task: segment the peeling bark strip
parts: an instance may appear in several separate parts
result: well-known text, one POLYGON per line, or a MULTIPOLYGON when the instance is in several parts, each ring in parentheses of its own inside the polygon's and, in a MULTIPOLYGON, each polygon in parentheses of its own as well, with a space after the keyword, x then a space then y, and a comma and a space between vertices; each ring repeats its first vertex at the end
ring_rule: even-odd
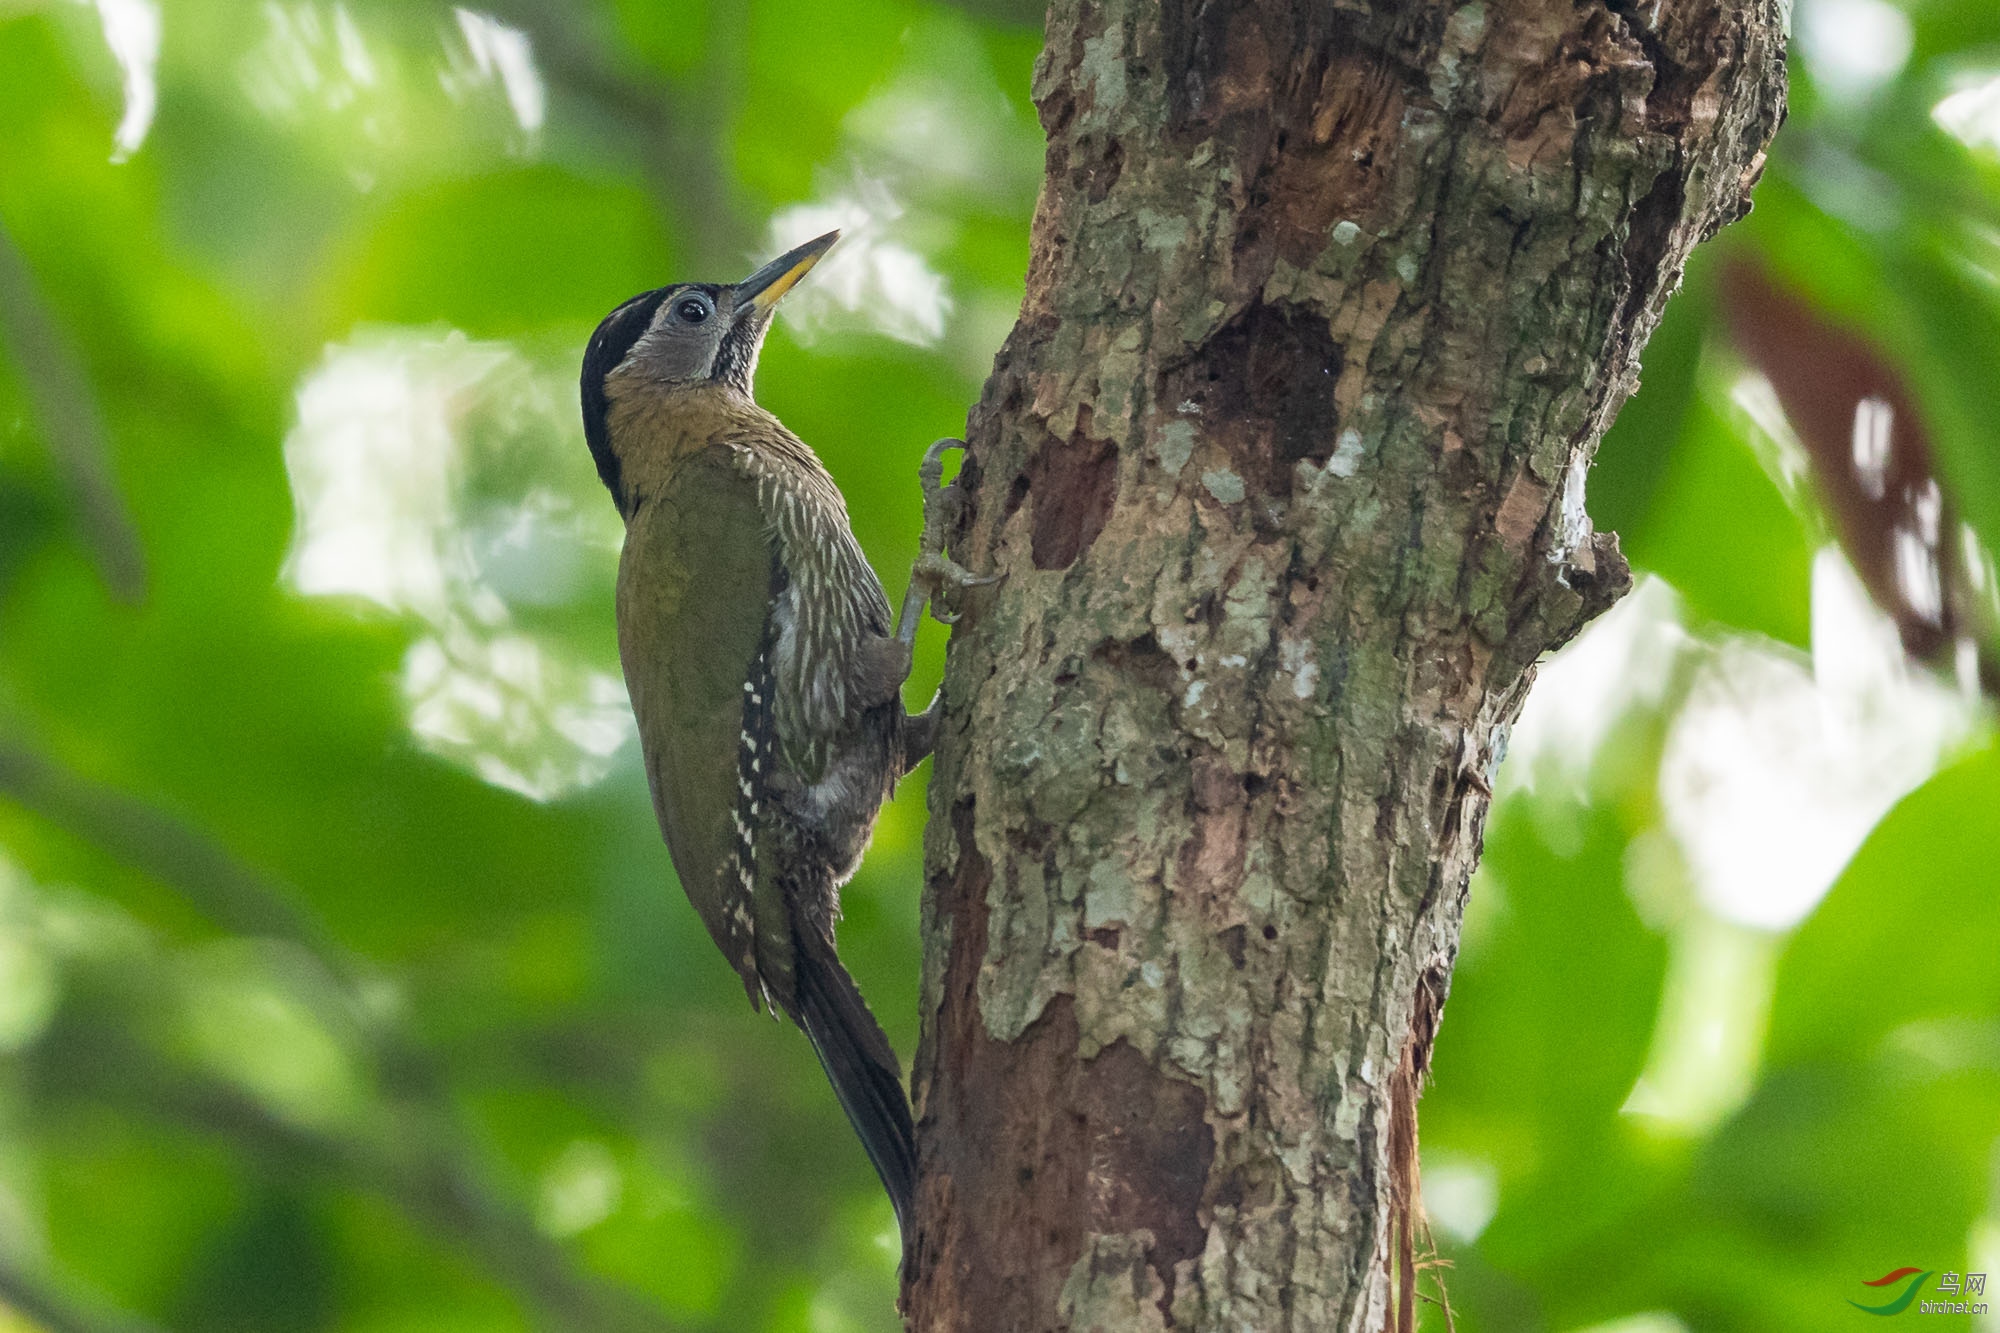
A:
POLYGON ((1615 598, 1628 578, 1614 541, 1589 532, 1581 482, 1596 441, 1634 383, 1637 355, 1694 244, 1740 213, 1783 105, 1781 0, 1055 0, 1034 91, 1050 141, 1024 310, 971 421, 961 559, 1006 581, 974 595, 951 649, 927 849, 924 1039, 915 1068, 925 1180, 906 1276, 906 1314, 916 1330, 1376 1330, 1396 1326, 1409 1266, 1415 1100, 1448 980, 1497 753, 1539 657, 1615 598))

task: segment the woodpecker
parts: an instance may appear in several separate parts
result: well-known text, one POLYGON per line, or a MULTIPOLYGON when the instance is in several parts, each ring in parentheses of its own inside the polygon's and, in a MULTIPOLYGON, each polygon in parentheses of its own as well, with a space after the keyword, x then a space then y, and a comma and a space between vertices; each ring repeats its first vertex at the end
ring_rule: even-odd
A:
POLYGON ((834 949, 839 887, 855 872, 884 799, 932 746, 938 703, 912 717, 900 698, 923 605, 944 582, 975 583, 941 553, 941 453, 962 443, 939 440, 918 469, 926 500, 925 545, 895 627, 886 595, 853 534, 843 497, 815 452, 753 400, 753 373, 775 304, 838 239, 835 231, 794 249, 735 285, 687 283, 647 291, 612 310, 588 340, 580 382, 586 441, 626 528, 615 593, 619 648, 657 818, 684 892, 747 990, 752 1005, 786 1013, 806 1032, 907 1233, 917 1176, 913 1123, 894 1051, 834 949))

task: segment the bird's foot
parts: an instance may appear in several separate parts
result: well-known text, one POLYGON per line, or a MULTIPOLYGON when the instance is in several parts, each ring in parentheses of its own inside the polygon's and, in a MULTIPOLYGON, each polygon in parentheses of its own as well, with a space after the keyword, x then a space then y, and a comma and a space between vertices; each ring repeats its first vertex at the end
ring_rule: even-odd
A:
POLYGON ((924 501, 924 522, 918 559, 913 564, 910 582, 897 622, 896 637, 908 645, 914 642, 917 624, 927 603, 933 618, 945 625, 955 624, 960 614, 940 606, 938 594, 949 589, 952 593, 997 582, 997 578, 976 576, 945 554, 948 529, 957 521, 962 509, 963 497, 955 485, 943 484, 943 457, 949 451, 965 449, 963 440, 948 438, 937 440, 925 453, 918 470, 924 501))
POLYGON ((940 553, 928 553, 919 557, 912 567, 912 585, 923 589, 929 605, 929 614, 940 624, 955 625, 962 614, 957 610, 947 610, 940 602, 939 593, 949 591, 954 593, 970 588, 990 585, 999 581, 995 576, 978 577, 940 553))

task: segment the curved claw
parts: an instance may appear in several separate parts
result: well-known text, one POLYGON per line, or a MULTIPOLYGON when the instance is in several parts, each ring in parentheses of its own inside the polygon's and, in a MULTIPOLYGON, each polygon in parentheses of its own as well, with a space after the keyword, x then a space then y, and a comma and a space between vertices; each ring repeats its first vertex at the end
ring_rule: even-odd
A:
MULTIPOLYGON (((1005 575, 975 576, 953 563, 938 571, 938 588, 948 586, 960 593, 968 589, 995 585, 1002 581, 1005 575)), ((962 618, 962 611, 945 612, 941 609, 933 595, 930 604, 930 614, 939 624, 954 625, 962 618)))
POLYGON ((936 441, 926 449, 918 468, 920 483, 927 499, 941 487, 943 470, 943 455, 954 450, 962 452, 966 449, 965 441, 955 437, 945 437, 936 441))

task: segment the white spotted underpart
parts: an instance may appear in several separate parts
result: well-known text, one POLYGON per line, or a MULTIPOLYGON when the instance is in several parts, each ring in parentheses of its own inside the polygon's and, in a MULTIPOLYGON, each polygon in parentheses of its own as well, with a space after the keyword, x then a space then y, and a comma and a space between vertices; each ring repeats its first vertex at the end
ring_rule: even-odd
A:
POLYGON ((752 663, 743 690, 737 766, 737 797, 733 811, 734 843, 729 865, 724 868, 728 952, 745 979, 759 976, 756 954, 755 897, 758 874, 759 826, 777 738, 771 658, 771 635, 767 632, 763 646, 752 663))

